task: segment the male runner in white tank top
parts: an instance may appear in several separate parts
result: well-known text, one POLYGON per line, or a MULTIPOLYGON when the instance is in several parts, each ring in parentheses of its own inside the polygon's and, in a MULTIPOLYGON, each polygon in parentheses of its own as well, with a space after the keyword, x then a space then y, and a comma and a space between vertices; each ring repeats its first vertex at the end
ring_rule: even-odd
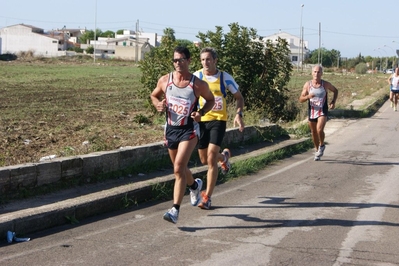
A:
POLYGON ((320 157, 324 155, 325 145, 324 141, 325 137, 324 128, 327 122, 328 108, 333 109, 335 108, 336 100, 338 96, 338 90, 329 82, 321 79, 322 73, 323 75, 323 70, 321 66, 315 66, 312 70, 312 80, 305 82, 302 92, 299 98, 299 102, 308 102, 308 122, 311 132, 313 141, 316 151, 314 159, 316 161, 320 160, 320 157), (333 98, 329 105, 327 104, 328 100, 328 93, 327 89, 334 93, 333 98))
POLYGON ((192 205, 197 205, 200 198, 200 193, 202 186, 202 180, 197 178, 195 181, 188 166, 189 160, 194 149, 198 142, 199 128, 198 123, 205 114, 212 109, 215 101, 207 83, 197 78, 189 72, 189 66, 191 59, 189 50, 184 47, 177 47, 174 51, 173 63, 175 71, 165 75, 159 79, 156 87, 151 94, 151 99, 154 106, 159 112, 166 111, 167 122, 165 132, 165 142, 167 146, 170 157, 174 167, 175 180, 173 196, 173 206, 164 214, 163 219, 173 223, 177 222, 181 205, 187 184, 190 188, 190 196, 192 205), (197 103, 200 96, 206 100, 206 104, 199 110, 197 110, 197 103))
POLYGON ((398 100, 399 96, 399 68, 398 65, 395 69, 395 71, 388 79, 388 83, 391 85, 390 90, 390 95, 391 99, 390 99, 393 103, 394 112, 395 111, 397 111, 398 100))

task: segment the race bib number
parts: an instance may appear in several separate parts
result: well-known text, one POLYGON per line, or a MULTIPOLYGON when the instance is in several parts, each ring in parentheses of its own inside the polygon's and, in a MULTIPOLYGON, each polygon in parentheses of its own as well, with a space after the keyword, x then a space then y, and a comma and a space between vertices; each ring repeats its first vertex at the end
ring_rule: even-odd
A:
MULTIPOLYGON (((223 110, 223 97, 219 96, 215 96, 215 103, 212 109, 212 111, 219 111, 223 110)), ((202 98, 202 106, 205 105, 206 101, 206 100, 202 98)))
POLYGON ((169 102, 168 106, 169 112, 176 114, 180 116, 189 116, 189 112, 191 104, 191 101, 187 99, 178 98, 178 97, 171 96, 170 95, 168 103, 169 102))
POLYGON ((212 109, 214 111, 219 111, 223 110, 223 98, 220 96, 216 97, 215 98, 215 103, 212 109))
POLYGON ((314 97, 310 99, 310 105, 314 107, 319 107, 321 108, 323 104, 323 98, 314 97))

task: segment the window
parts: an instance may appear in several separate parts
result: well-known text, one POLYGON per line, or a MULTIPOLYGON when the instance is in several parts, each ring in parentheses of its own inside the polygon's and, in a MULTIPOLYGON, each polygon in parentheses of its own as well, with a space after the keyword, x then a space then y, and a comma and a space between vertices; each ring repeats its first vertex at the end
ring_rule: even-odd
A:
POLYGON ((298 60, 298 56, 292 56, 292 62, 297 62, 298 60))

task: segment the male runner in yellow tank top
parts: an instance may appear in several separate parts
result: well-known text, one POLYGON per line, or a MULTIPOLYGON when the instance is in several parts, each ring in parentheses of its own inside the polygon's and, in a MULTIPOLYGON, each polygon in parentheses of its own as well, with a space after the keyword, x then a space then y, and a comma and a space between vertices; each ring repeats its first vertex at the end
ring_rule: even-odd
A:
MULTIPOLYGON (((221 144, 225 133, 228 116, 227 115, 226 93, 230 91, 236 100, 236 114, 234 120, 234 127, 237 123, 241 132, 243 132, 245 126, 242 117, 243 115, 244 101, 242 94, 238 89, 238 85, 230 74, 218 70, 216 66, 217 62, 217 54, 214 48, 207 47, 201 50, 200 58, 203 69, 196 71, 194 75, 207 82, 211 91, 215 97, 215 103, 213 109, 201 117, 200 128, 200 137, 198 149, 201 163, 208 166, 207 179, 207 186, 206 191, 202 192, 202 199, 198 206, 203 209, 210 209, 211 205, 211 198, 217 180, 218 170, 218 162, 220 162, 223 174, 227 174, 230 169, 229 157, 231 157, 230 150, 226 148, 220 153, 221 144)), ((204 98, 199 99, 200 109, 205 103, 204 98)))

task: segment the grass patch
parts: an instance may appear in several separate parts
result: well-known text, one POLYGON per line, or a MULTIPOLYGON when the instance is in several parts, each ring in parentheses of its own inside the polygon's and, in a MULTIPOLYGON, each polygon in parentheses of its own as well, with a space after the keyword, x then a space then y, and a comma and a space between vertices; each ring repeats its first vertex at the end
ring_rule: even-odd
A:
POLYGON ((250 159, 239 161, 234 163, 232 168, 230 172, 226 176, 227 179, 235 178, 250 174, 256 173, 264 168, 270 164, 274 162, 291 156, 295 154, 301 153, 306 151, 313 147, 312 141, 310 139, 306 141, 298 144, 283 148, 273 152, 260 155, 260 156, 250 158, 250 159))

